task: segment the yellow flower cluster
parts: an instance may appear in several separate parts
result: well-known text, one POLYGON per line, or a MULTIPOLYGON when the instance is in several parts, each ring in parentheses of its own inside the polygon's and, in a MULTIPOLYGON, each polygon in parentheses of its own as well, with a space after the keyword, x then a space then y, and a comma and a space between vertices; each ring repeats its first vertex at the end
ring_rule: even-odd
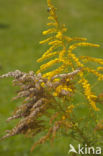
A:
POLYGON ((75 62, 78 67, 83 67, 84 66, 80 61, 75 55, 76 54, 74 54, 69 51, 69 54, 68 54, 70 58, 72 58, 74 62, 75 62))
MULTIPOLYGON (((86 56, 80 56, 80 59, 83 61, 89 61, 97 63, 101 65, 103 65, 103 59, 97 58, 86 56)), ((99 46, 99 45, 98 44, 98 46, 99 46)))
POLYGON ((75 62, 78 68, 79 67, 84 67, 80 60, 72 51, 76 49, 77 47, 84 46, 99 47, 99 45, 95 44, 87 43, 89 42, 84 42, 84 41, 88 40, 86 38, 74 37, 69 37, 64 35, 64 31, 65 33, 67 30, 65 26, 66 25, 63 25, 61 26, 58 21, 55 10, 56 10, 53 5, 52 6, 51 0, 48 0, 48 9, 50 16, 47 18, 50 20, 48 24, 47 25, 51 27, 47 30, 43 31, 43 35, 46 35, 51 34, 53 35, 44 40, 39 43, 41 44, 48 43, 49 47, 50 46, 48 50, 42 55, 43 56, 36 61, 40 62, 44 60, 52 57, 55 59, 49 62, 45 64, 40 67, 40 70, 37 71, 37 73, 41 72, 46 69, 52 66, 56 63, 61 63, 59 67, 50 72, 45 74, 45 76, 47 76, 50 80, 50 76, 51 77, 57 73, 62 72, 65 66, 66 71, 68 71, 68 66, 69 66, 74 70, 72 61, 73 62, 75 62), (73 44, 68 47, 66 45, 72 41, 81 41, 83 42, 73 44), (56 57, 56 60, 55 58, 54 57, 56 57))
POLYGON ((63 37, 67 42, 68 40, 68 44, 69 43, 73 41, 86 41, 87 39, 86 38, 82 38, 76 37, 72 38, 67 36, 63 36, 63 37))
POLYGON ((97 44, 95 44, 84 42, 80 43, 78 43, 74 44, 69 47, 69 51, 71 52, 78 47, 83 46, 98 47, 100 46, 97 44))
POLYGON ((41 65, 39 72, 38 70, 39 73, 44 70, 48 68, 49 67, 50 67, 56 63, 59 63, 59 59, 56 59, 52 60, 45 64, 41 65))
POLYGON ((58 68, 50 72, 48 72, 43 75, 44 77, 48 77, 48 79, 52 78, 53 76, 62 72, 63 70, 64 72, 65 66, 66 65, 63 65, 58 68))
MULTIPOLYGON (((95 70, 88 67, 84 67, 86 68, 82 68, 85 70, 91 73, 92 73, 98 77, 98 80, 103 80, 103 74, 102 74, 95 70)), ((99 71, 101 68, 102 67, 98 67, 99 71)))
POLYGON ((69 94, 70 96, 70 92, 74 91, 71 89, 73 88, 71 88, 66 85, 59 85, 56 89, 54 93, 53 94, 54 96, 58 96, 62 94, 62 92, 65 92, 63 91, 67 92, 67 96, 69 94))
POLYGON ((86 78, 81 77, 81 80, 78 82, 82 84, 84 91, 84 93, 87 99, 91 105, 94 110, 97 111, 100 109, 96 107, 96 104, 94 100, 93 99, 98 97, 92 93, 90 85, 88 82, 88 80, 84 79, 86 78))
MULTIPOLYGON (((86 38, 74 37, 69 37, 64 35, 64 31, 65 33, 67 30, 65 26, 66 25, 63 25, 59 24, 58 19, 56 15, 56 10, 53 5, 52 6, 51 0, 47 0, 48 4, 49 18, 48 16, 49 21, 47 25, 50 27, 48 30, 43 31, 43 35, 46 35, 51 34, 51 36, 44 40, 39 43, 41 44, 48 43, 49 47, 49 49, 42 55, 43 56, 36 61, 40 62, 43 61, 47 59, 51 59, 46 63, 40 66, 40 69, 36 72, 39 73, 45 70, 54 65, 55 65, 54 70, 47 72, 44 73, 43 76, 49 79, 50 79, 55 75, 61 73, 72 71, 76 70, 74 69, 82 68, 82 78, 80 75, 78 81, 81 80, 81 83, 79 83, 83 86, 84 90, 84 93, 94 110, 98 110, 94 101, 92 100, 93 94, 91 91, 91 87, 87 80, 86 80, 84 76, 84 72, 85 70, 94 74, 98 77, 98 80, 103 80, 103 75, 100 73, 98 71, 103 69, 103 67, 100 67, 96 70, 89 68, 85 65, 85 60, 88 61, 96 62, 102 65, 103 65, 103 59, 99 59, 90 57, 84 56, 77 57, 77 56, 74 50, 79 47, 83 47, 87 46, 92 47, 99 47, 99 45, 86 42, 87 39, 86 38), (72 42, 77 42, 77 43, 75 43, 69 44, 72 42), (79 41, 81 42, 78 43, 78 41, 79 41)), ((57 87, 55 92, 54 95, 54 96, 58 96, 62 90, 64 90, 68 92, 71 92, 70 88, 67 85, 63 86, 62 85, 57 87)))

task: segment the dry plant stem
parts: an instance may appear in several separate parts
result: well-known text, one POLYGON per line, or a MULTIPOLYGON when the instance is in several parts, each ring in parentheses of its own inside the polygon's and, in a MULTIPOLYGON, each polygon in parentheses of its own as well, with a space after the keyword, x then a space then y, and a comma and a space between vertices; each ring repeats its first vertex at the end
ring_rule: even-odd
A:
POLYGON ((62 78, 66 79, 67 77, 71 78, 76 75, 80 72, 82 68, 79 68, 70 73, 64 74, 59 74, 52 77, 51 80, 54 80, 56 78, 62 78))

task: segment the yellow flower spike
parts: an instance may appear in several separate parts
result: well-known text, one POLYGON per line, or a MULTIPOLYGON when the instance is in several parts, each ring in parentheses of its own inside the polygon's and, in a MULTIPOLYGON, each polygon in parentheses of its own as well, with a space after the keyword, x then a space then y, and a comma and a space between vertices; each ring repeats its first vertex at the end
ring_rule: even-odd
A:
POLYGON ((98 77, 98 80, 103 80, 103 75, 96 71, 96 70, 86 67, 82 69, 92 73, 98 77))
POLYGON ((57 30, 54 28, 50 28, 52 29, 49 29, 45 31, 43 31, 42 35, 43 33, 43 35, 47 35, 51 33, 55 33, 57 30))
POLYGON ((64 46, 63 50, 61 50, 59 55, 59 59, 62 60, 66 52, 66 48, 64 46))
POLYGON ((52 45, 42 56, 42 57, 37 60, 37 62, 41 62, 43 60, 41 59, 48 55, 55 49, 59 46, 52 45))
POLYGON ((57 20, 57 17, 55 11, 56 9, 52 4, 50 0, 48 2, 47 0, 48 6, 48 10, 50 14, 50 15, 54 21, 55 20, 58 24, 57 20))
POLYGON ((67 36, 64 36, 64 38, 67 42, 76 41, 86 41, 87 39, 86 38, 82 38, 76 37, 72 38, 67 36))
POLYGON ((78 47, 83 46, 98 47, 100 47, 100 45, 96 44, 89 43, 85 42, 81 42, 81 43, 72 44, 69 48, 70 53, 71 52, 78 47))
POLYGON ((47 23, 47 26, 53 26, 57 27, 59 25, 55 22, 56 23, 51 22, 53 23, 47 23))
POLYGON ((81 60, 85 60, 97 63, 103 65, 103 59, 97 58, 86 56, 81 56, 80 58, 81 60))
POLYGON ((68 56, 73 59, 75 63, 76 63, 78 67, 84 67, 84 66, 75 55, 76 54, 71 53, 71 51, 68 51, 68 56))
POLYGON ((91 100, 89 100, 92 107, 95 111, 100 111, 100 109, 96 107, 96 106, 95 102, 90 99, 91 100))
POLYGON ((52 53, 51 53, 47 55, 44 56, 37 61, 39 62, 44 61, 46 59, 54 56, 58 54, 60 52, 54 52, 52 53))
POLYGON ((43 77, 48 77, 48 79, 50 79, 55 75, 61 73, 65 68, 65 66, 63 65, 54 70, 50 72, 43 74, 43 77))
POLYGON ((91 92, 91 88, 90 85, 86 79, 82 77, 81 78, 80 84, 81 83, 84 90, 84 93, 87 99, 92 107, 95 111, 99 111, 99 108, 97 108, 94 100, 93 101, 93 97, 97 97, 91 92))
POLYGON ((44 44, 54 39, 54 37, 50 37, 42 41, 40 41, 40 44, 44 44))
POLYGON ((58 40, 54 40, 56 41, 52 41, 47 44, 51 45, 55 45, 53 44, 58 45, 62 45, 62 41, 58 40))
POLYGON ((40 66, 40 70, 38 71, 42 71, 48 68, 49 67, 50 67, 56 63, 60 62, 59 61, 59 59, 56 59, 52 60, 47 63, 40 66))
MULTIPOLYGON (((49 54, 53 52, 54 49, 56 49, 56 46, 54 45, 53 45, 42 55, 44 56, 49 54)), ((57 47, 58 47, 59 46, 57 46, 57 47)))
POLYGON ((55 55, 59 54, 59 51, 51 53, 50 53, 41 57, 42 58, 38 59, 38 62, 40 62, 52 57, 57 56, 55 55))

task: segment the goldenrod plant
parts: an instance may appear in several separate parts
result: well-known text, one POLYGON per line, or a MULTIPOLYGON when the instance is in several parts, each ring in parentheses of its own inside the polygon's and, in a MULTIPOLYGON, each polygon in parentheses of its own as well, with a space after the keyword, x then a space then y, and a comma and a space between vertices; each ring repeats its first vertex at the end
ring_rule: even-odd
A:
MULTIPOLYGON (((31 150, 34 150, 37 144, 42 144, 49 140, 53 141, 56 136, 60 133, 67 136, 69 138, 71 138, 71 143, 75 140, 78 144, 90 146, 102 146, 102 142, 101 140, 103 128, 103 119, 100 119, 99 114, 102 113, 103 101, 103 94, 101 93, 97 94, 92 85, 91 84, 91 79, 89 78, 90 74, 95 76, 95 83, 99 83, 99 80, 102 85, 103 75, 103 59, 86 56, 78 56, 76 52, 76 48, 87 46, 94 48, 98 48, 100 45, 87 42, 87 38, 75 37, 69 37, 65 35, 67 30, 67 28, 59 23, 58 18, 56 14, 56 9, 51 2, 51 0, 47 0, 49 17, 48 18, 49 22, 46 24, 49 28, 42 33, 45 37, 47 34, 47 38, 40 42, 40 44, 48 44, 49 47, 37 61, 38 62, 44 62, 40 67, 36 74, 32 71, 25 73, 18 70, 0 76, 0 78, 10 77, 14 77, 13 84, 20 87, 19 91, 17 92, 17 96, 12 99, 16 100, 23 99, 23 103, 15 110, 12 116, 7 119, 8 122, 14 119, 19 119, 18 123, 12 130, 7 130, 7 134, 0 139, 3 139, 20 134, 24 134, 28 136, 36 136, 41 133, 40 138, 32 147, 31 150)), ((93 156, 93 150, 91 154, 93 156)))

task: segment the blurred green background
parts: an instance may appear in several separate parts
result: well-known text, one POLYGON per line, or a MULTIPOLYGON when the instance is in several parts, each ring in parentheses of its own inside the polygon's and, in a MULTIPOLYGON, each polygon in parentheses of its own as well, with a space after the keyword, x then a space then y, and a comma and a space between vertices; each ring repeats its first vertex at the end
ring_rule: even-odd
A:
MULTIPOLYGON (((48 15, 47 9, 46 0, 0 0, 0 74, 1 74, 18 69, 27 72, 30 70, 36 71, 39 67, 39 64, 36 63, 37 58, 45 51, 46 47, 39 45, 39 41, 43 39, 41 32, 46 28, 45 24, 47 23, 47 19, 48 15)), ((58 9, 57 12, 59 16, 60 23, 65 23, 68 29, 67 35, 78 37, 87 37, 89 42, 98 43, 102 46, 99 48, 82 48, 78 50, 79 55, 86 55, 103 58, 103 0, 52 0, 58 9)), ((0 142, 0 156, 44 156, 67 156, 70 142, 69 138, 64 137, 62 136, 57 138, 53 144, 47 143, 44 145, 39 146, 30 154, 30 148, 33 144, 35 142, 35 138, 26 138, 23 136, 16 136, 0 142)), ((11 79, 7 79, 3 80, 0 80, 0 92, 1 90, 0 97, 0 136, 5 135, 4 130, 11 128, 15 124, 15 120, 7 124, 5 121, 10 115, 19 103, 14 102, 11 100, 13 96, 15 96, 16 89, 12 87, 11 79)))

